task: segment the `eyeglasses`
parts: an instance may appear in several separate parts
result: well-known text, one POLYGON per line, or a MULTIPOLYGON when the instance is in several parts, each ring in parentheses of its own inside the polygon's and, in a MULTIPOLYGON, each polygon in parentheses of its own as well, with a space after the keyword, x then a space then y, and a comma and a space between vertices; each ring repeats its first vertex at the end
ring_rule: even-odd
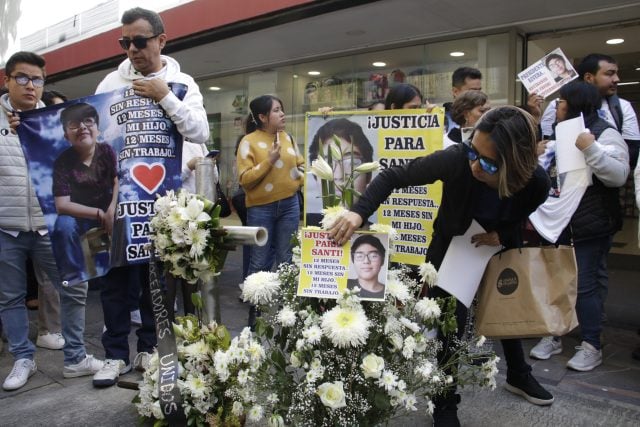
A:
POLYGON ((556 110, 561 102, 566 102, 566 100, 559 98, 554 99, 556 110))
POLYGON ((132 43, 136 48, 140 50, 146 48, 148 41, 159 36, 161 34, 157 34, 149 37, 145 37, 137 36, 132 39, 128 38, 122 38, 118 39, 120 46, 125 50, 129 50, 132 43))
POLYGON ((499 168, 495 161, 480 155, 477 150, 473 146, 470 141, 464 141, 463 144, 465 148, 467 154, 467 158, 471 161, 479 161, 481 168, 487 173, 491 175, 495 174, 499 168))
POLYGON ((44 78, 38 77, 28 77, 30 76, 19 74, 21 75, 9 76, 9 77, 14 79, 18 85, 23 86, 27 86, 28 82, 31 81, 34 88, 40 88, 44 86, 45 82, 44 78))
POLYGON ((81 124, 88 128, 96 125, 96 121, 95 119, 91 117, 86 117, 88 118, 85 118, 80 121, 69 121, 66 126, 67 129, 71 131, 77 131, 80 127, 81 124))
POLYGON ((369 253, 359 252, 355 252, 354 255, 354 261, 358 262, 362 262, 366 259, 370 262, 376 262, 380 260, 381 256, 379 252, 377 251, 367 252, 369 253))

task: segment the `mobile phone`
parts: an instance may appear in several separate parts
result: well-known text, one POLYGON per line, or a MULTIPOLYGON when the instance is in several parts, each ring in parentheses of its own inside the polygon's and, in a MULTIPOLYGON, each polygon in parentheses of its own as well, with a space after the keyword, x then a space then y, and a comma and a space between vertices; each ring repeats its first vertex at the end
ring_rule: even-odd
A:
POLYGON ((220 152, 220 150, 212 150, 205 156, 208 158, 213 158, 217 156, 220 152))

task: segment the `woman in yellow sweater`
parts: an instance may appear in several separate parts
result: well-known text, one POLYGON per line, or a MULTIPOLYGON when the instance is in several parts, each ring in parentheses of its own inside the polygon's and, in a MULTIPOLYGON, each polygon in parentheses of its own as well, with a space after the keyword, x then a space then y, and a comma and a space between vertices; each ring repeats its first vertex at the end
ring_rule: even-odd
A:
POLYGON ((260 247, 252 245, 248 275, 260 271, 269 271, 275 265, 285 262, 290 262, 292 255, 290 242, 299 225, 300 207, 297 192, 303 182, 303 169, 304 161, 291 137, 285 131, 285 115, 281 100, 271 95, 263 95, 251 101, 249 105, 250 112, 246 124, 246 133, 239 145, 236 159, 239 182, 246 194, 247 218, 247 226, 262 226, 267 228, 269 235, 267 245, 260 247))

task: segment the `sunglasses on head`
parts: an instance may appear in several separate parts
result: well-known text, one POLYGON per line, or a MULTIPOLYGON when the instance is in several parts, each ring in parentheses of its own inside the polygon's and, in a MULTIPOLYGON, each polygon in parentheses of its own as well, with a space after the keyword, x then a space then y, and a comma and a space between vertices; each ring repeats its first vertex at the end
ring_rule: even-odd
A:
POLYGON ((140 50, 146 48, 148 41, 159 36, 161 34, 157 34, 152 36, 148 37, 137 36, 132 39, 128 38, 122 38, 118 39, 120 46, 125 50, 129 50, 132 43, 136 48, 140 50))
POLYGON ((487 173, 491 175, 495 174, 498 170, 498 166, 494 160, 481 156, 469 140, 463 142, 464 147, 467 154, 467 158, 471 161, 479 161, 481 168, 487 173))

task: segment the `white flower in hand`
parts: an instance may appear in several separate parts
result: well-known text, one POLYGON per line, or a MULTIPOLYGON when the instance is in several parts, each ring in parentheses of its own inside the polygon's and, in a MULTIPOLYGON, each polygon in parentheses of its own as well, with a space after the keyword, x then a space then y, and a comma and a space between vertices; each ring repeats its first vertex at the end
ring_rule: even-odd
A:
POLYGON ((438 274, 434 266, 429 262, 423 263, 419 266, 419 273, 422 279, 422 283, 428 283, 429 287, 433 287, 437 285, 437 278, 438 274))
POLYGON ((324 383, 319 386, 316 392, 324 405, 331 409, 336 409, 341 408, 346 406, 345 393, 344 394, 343 384, 340 380, 332 383, 324 383))

